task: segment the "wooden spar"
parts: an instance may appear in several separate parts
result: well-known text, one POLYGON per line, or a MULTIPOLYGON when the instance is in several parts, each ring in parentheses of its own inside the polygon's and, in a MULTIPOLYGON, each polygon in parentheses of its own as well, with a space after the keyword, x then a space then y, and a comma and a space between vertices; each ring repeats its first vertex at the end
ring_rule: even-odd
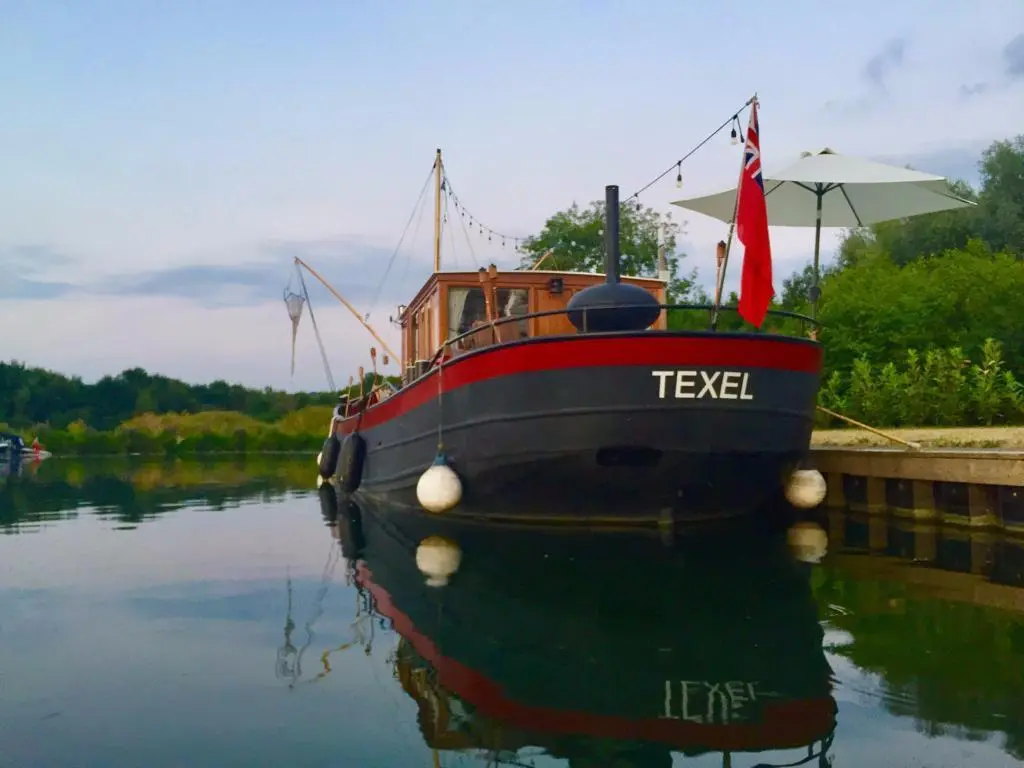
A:
POLYGON ((393 359, 401 359, 390 348, 389 346, 365 320, 360 314, 339 292, 308 264, 298 257, 294 257, 295 263, 303 267, 325 287, 341 303, 352 313, 389 355, 393 359))
POLYGON ((554 248, 550 248, 541 255, 533 264, 530 268, 530 272, 531 271, 537 270, 541 264, 553 254, 555 249, 554 248))
POLYGON ((434 264, 433 271, 436 273, 440 271, 441 238, 442 234, 441 203, 442 193, 443 171, 442 155, 440 147, 436 150, 435 171, 435 200, 434 223, 434 264))

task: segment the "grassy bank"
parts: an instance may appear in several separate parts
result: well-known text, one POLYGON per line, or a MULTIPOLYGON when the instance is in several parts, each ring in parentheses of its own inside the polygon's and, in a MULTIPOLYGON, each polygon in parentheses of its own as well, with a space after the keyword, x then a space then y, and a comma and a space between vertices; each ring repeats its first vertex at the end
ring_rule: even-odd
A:
MULTIPOLYGON (((195 414, 144 414, 126 421, 111 431, 96 430, 81 422, 74 422, 66 429, 54 429, 44 425, 19 431, 28 441, 37 436, 44 447, 56 456, 111 456, 133 454, 156 456, 181 456, 228 453, 251 454, 274 452, 294 452, 315 454, 321 447, 331 415, 331 408, 326 406, 310 406, 294 412, 277 422, 266 423, 240 413, 227 411, 211 411, 195 414)), ((930 447, 1017 448, 1024 450, 1024 426, 886 428, 889 434, 930 447)), ((831 429, 816 429, 812 443, 821 446, 893 446, 897 444, 863 430, 853 428, 831 429)), ((0 423, 0 432, 8 428, 0 423)))
POLYGON ((197 413, 142 414, 126 421, 113 430, 107 431, 96 430, 82 421, 73 422, 65 429, 54 429, 45 424, 17 431, 29 441, 36 436, 45 448, 55 455, 106 455, 129 454, 181 456, 199 454, 228 453, 252 453, 278 451, 317 452, 326 435, 332 409, 328 406, 309 406, 294 412, 275 422, 267 423, 241 413, 229 411, 208 411, 197 413))
MULTIPOLYGON (((995 448, 1024 450, 1024 427, 964 427, 960 428, 907 428, 887 429, 883 431, 901 439, 918 443, 925 448, 995 448)), ((851 428, 815 430, 811 445, 823 447, 865 446, 901 448, 899 444, 863 430, 851 428)))

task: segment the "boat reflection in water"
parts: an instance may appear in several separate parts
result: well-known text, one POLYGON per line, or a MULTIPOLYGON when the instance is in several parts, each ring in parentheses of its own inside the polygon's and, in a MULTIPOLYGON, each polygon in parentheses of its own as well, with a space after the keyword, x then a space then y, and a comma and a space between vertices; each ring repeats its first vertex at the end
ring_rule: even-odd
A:
POLYGON ((522 760, 522 752, 541 750, 574 766, 671 766, 672 754, 722 753, 722 765, 731 765, 733 753, 790 750, 758 765, 826 765, 836 721, 836 708, 807 566, 791 554, 784 539, 715 542, 690 540, 667 547, 655 536, 512 528, 374 509, 365 502, 337 504, 332 490, 325 485, 321 493, 323 510, 351 568, 355 582, 373 608, 400 636, 394 670, 405 692, 417 702, 419 729, 433 750, 484 751, 490 759, 522 760))

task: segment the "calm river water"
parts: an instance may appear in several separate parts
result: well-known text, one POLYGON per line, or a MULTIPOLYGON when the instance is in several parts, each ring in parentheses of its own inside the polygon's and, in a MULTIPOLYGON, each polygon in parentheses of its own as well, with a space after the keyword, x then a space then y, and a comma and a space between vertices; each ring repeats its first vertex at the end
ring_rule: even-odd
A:
POLYGON ((832 516, 819 521, 829 537, 828 554, 816 565, 799 558, 785 537, 722 536, 667 543, 657 536, 503 530, 383 508, 354 508, 313 490, 314 461, 264 457, 208 463, 73 463, 54 459, 0 483, 0 744, 0 767, 312 766, 389 767, 484 765, 660 768, 670 766, 1009 766, 1024 755, 1024 549, 993 537, 832 516))

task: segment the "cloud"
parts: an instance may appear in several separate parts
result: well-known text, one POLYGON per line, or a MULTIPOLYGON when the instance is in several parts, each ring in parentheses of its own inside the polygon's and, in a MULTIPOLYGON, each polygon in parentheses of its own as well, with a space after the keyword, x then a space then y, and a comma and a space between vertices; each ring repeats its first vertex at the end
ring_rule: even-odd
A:
POLYGON ((906 38, 894 38, 886 43, 883 48, 871 57, 867 62, 863 71, 863 75, 870 85, 882 92, 887 91, 887 82, 892 73, 904 65, 907 42, 906 38))
POLYGON ((1006 76, 1013 80, 1024 80, 1024 33, 1020 33, 1007 43, 1003 50, 1003 58, 1006 76))
POLYGON ((1000 73, 1005 80, 1001 82, 991 82, 981 81, 970 84, 962 84, 958 90, 961 99, 966 99, 992 92, 998 86, 1012 86, 1014 83, 1024 81, 1024 33, 1020 33, 1010 40, 1003 48, 1000 53, 1000 58, 1002 69, 1000 73))
POLYGON ((54 299, 67 295, 75 290, 75 286, 69 283, 34 280, 9 273, 0 265, 0 300, 21 299, 54 299))
MULTIPOLYGON (((381 282, 394 251, 358 238, 344 237, 302 241, 275 240, 251 247, 247 260, 229 264, 193 263, 74 281, 40 279, 57 267, 72 263, 72 259, 44 246, 16 245, 0 251, 0 299, 53 299, 74 294, 105 297, 163 297, 184 299, 206 307, 244 306, 281 299, 287 284, 299 290, 292 260, 296 255, 312 266, 329 281, 351 302, 365 311, 371 303, 378 307, 387 299, 396 303, 409 298, 429 272, 429 258, 406 248, 397 254, 386 282, 381 282)), ((316 306, 325 303, 325 291, 309 273, 304 273, 308 290, 316 306)))
POLYGON ((0 269, 8 270, 18 273, 23 276, 28 275, 32 276, 46 274, 56 269, 74 263, 74 259, 67 255, 59 252, 50 246, 42 244, 17 244, 19 245, 0 246, 0 269))
MULTIPOLYGON (((325 390, 326 378, 308 313, 301 319, 297 341, 295 377, 290 376, 291 338, 289 319, 279 293, 275 301, 257 304, 213 307, 182 298, 156 297, 89 296, 78 294, 55 300, 10 300, 0 302, 0 328, 13 329, 23 326, 25 317, 35 317, 29 332, 4 334, 3 358, 23 360, 29 364, 83 377, 87 382, 137 365, 151 372, 198 383, 221 379, 257 387, 270 386, 286 389, 325 390)), ((316 305, 317 322, 335 378, 342 382, 360 366, 369 364, 368 349, 376 342, 350 313, 337 303, 321 299, 316 305)), ((400 348, 399 331, 388 322, 384 306, 370 319, 377 331, 396 352, 400 348)), ((393 363, 388 372, 398 371, 393 363)))
POLYGON ((977 82, 972 84, 964 84, 959 87, 958 92, 961 98, 970 98, 974 96, 982 95, 990 90, 990 84, 985 82, 977 82))
POLYGON ((908 165, 917 170, 944 176, 951 180, 963 180, 976 187, 980 184, 980 173, 978 165, 982 153, 987 146, 985 142, 975 142, 942 148, 926 152, 895 155, 877 156, 871 158, 875 161, 900 166, 908 165))
POLYGON ((879 50, 868 59, 860 74, 870 87, 870 93, 846 99, 827 99, 823 106, 825 111, 844 117, 860 116, 877 106, 879 99, 887 95, 890 77, 903 66, 908 43, 906 38, 898 37, 890 40, 879 50))

